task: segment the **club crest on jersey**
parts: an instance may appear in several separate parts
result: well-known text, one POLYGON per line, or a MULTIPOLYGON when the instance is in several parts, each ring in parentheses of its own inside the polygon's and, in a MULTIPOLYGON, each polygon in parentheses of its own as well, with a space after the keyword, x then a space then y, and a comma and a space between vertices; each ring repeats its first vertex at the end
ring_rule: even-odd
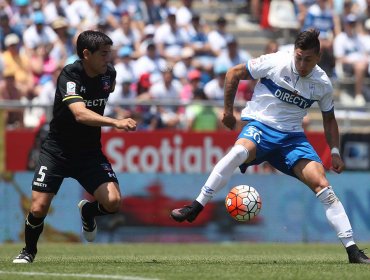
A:
POLYGON ((287 76, 284 76, 283 78, 285 82, 290 83, 291 82, 291 78, 287 76))
POLYGON ((102 83, 103 89, 105 92, 109 92, 111 88, 110 76, 103 76, 102 79, 102 83))
POLYGON ((66 95, 76 95, 76 83, 70 81, 66 83, 66 95))
POLYGON ((111 165, 106 163, 102 163, 101 166, 103 170, 108 171, 112 171, 111 165))

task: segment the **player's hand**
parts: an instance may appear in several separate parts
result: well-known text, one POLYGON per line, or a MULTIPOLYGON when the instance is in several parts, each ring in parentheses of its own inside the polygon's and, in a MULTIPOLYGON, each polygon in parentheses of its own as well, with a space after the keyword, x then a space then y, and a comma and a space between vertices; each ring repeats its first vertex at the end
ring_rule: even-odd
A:
POLYGON ((236 119, 234 115, 229 113, 224 113, 223 117, 222 122, 226 127, 232 130, 235 128, 236 123, 236 119))
POLYGON ((121 119, 117 121, 117 123, 116 128, 121 129, 125 131, 135 131, 137 126, 136 121, 130 118, 125 118, 127 119, 121 119))
POLYGON ((337 173, 341 173, 344 169, 344 163, 340 156, 341 155, 333 154, 332 157, 332 170, 336 172, 337 173))

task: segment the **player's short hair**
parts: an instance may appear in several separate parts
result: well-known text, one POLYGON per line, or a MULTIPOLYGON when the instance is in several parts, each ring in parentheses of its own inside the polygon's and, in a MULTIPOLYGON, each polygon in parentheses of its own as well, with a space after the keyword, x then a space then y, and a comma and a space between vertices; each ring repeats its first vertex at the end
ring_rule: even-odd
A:
POLYGON ((300 32, 298 35, 295 41, 294 46, 295 49, 307 50, 314 49, 315 53, 319 54, 320 50, 320 43, 319 39, 320 31, 317 29, 312 29, 314 28, 300 32))
POLYGON ((77 39, 77 54, 80 59, 83 59, 83 53, 84 49, 86 49, 93 53, 98 50, 102 46, 109 45, 113 46, 113 42, 110 37, 109 37, 105 34, 104 33, 99 31, 88 30, 81 33, 80 33, 77 39))

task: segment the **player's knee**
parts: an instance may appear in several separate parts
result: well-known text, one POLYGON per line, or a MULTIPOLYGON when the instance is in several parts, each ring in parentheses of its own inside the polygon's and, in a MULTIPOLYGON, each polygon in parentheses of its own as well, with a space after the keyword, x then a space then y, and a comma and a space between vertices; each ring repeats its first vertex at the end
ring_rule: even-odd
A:
POLYGON ((104 209, 108 212, 111 213, 115 213, 119 211, 120 207, 121 199, 120 197, 115 197, 117 198, 112 198, 104 204, 103 205, 104 209))
POLYGON ((242 145, 236 144, 238 145, 233 146, 231 150, 230 151, 234 156, 235 159, 239 162, 243 163, 248 159, 249 153, 247 149, 242 145))
POLYGON ((327 186, 329 187, 324 188, 319 192, 316 195, 319 200, 325 205, 330 205, 339 201, 339 200, 334 192, 334 191, 331 186, 327 186))
POLYGON ((41 218, 46 216, 48 212, 49 206, 48 204, 44 204, 40 203, 42 204, 32 205, 32 206, 30 211, 34 217, 41 218))

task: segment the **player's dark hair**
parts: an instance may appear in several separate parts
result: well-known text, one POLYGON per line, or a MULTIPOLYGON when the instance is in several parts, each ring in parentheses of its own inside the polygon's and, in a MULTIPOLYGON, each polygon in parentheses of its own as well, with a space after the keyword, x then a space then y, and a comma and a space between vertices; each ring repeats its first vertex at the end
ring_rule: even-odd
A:
POLYGON ((320 51, 320 44, 319 37, 320 31, 312 28, 301 32, 298 35, 295 41, 294 47, 295 49, 308 50, 313 49, 317 55, 320 51))
POLYGON ((83 59, 83 50, 86 49, 93 53, 98 50, 101 46, 110 45, 112 46, 113 44, 112 40, 105 34, 99 31, 88 30, 81 33, 80 33, 77 39, 77 54, 80 59, 83 59))

